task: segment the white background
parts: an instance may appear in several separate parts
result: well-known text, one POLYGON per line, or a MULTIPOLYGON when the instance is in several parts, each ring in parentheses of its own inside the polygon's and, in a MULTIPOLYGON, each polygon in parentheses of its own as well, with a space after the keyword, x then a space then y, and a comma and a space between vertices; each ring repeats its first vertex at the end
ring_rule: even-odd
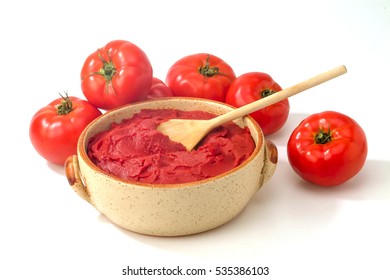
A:
MULTIPOLYGON (((271 275, 244 279, 390 279, 390 193, 389 104, 384 99, 390 92, 390 0, 264 1, 99 1, 38 1, 2 1, 0 19, 1 139, 2 181, 0 189, 0 279, 149 279, 144 277, 122 276, 122 269, 128 267, 167 268, 202 268, 215 271, 216 266, 269 266, 271 275), (164 80, 168 68, 180 57, 200 52, 208 52, 220 57, 230 64, 238 75, 252 71, 267 72, 284 88, 343 64, 349 69, 347 74, 290 99, 291 114, 284 129, 269 138, 278 146, 279 154, 278 168, 272 180, 254 196, 244 211, 233 221, 219 228, 202 234, 176 238, 164 238, 145 236, 120 229, 79 198, 69 187, 62 168, 48 163, 35 152, 28 137, 29 122, 36 111, 58 97, 58 92, 68 91, 70 95, 82 97, 79 76, 83 62, 89 54, 114 39, 129 40, 143 49, 151 60, 155 76, 164 80), (354 178, 338 188, 325 189, 303 182, 292 170, 287 161, 286 144, 290 133, 305 116, 325 110, 335 110, 353 117, 366 132, 369 143, 369 153, 364 169, 354 178)), ((240 279, 236 276, 216 277, 210 274, 188 279, 240 279)))

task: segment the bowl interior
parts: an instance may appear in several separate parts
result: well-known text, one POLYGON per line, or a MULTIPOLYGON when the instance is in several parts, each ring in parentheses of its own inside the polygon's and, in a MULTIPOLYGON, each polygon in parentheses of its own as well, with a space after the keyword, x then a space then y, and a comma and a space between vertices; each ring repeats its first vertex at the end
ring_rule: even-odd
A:
MULTIPOLYGON (((105 172, 96 166, 89 158, 86 151, 89 140, 98 133, 109 129, 112 123, 119 123, 124 119, 128 118, 144 109, 176 109, 186 111, 200 110, 218 115, 225 113, 233 109, 233 107, 223 103, 210 100, 194 98, 180 97, 175 97, 173 98, 164 98, 154 101, 147 101, 135 103, 117 108, 107 112, 90 123, 84 130, 80 136, 78 144, 78 154, 84 162, 95 171, 111 178, 114 177, 118 180, 129 183, 129 181, 123 180, 105 172)), ((244 166, 246 162, 248 162, 259 153, 263 145, 263 134, 258 124, 251 118, 249 116, 235 120, 234 122, 241 127, 248 127, 255 144, 255 149, 250 157, 245 162, 233 169, 217 176, 212 178, 217 178, 244 166)), ((130 183, 143 186, 150 186, 151 184, 135 182, 130 183)), ((193 185, 194 181, 190 183, 176 184, 174 185, 193 185)), ((160 185, 152 185, 156 187, 160 185)))

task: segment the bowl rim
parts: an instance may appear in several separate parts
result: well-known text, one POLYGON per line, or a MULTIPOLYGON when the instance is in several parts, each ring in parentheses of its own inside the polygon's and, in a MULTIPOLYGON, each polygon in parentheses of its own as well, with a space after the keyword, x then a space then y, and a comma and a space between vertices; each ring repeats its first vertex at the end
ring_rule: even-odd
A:
MULTIPOLYGON (((196 181, 175 184, 171 183, 167 184, 155 183, 147 183, 123 179, 123 178, 111 174, 103 170, 93 163, 86 151, 86 134, 89 132, 90 128, 103 119, 118 112, 141 104, 152 103, 161 103, 162 101, 177 100, 181 100, 211 103, 215 103, 228 108, 234 109, 237 107, 218 101, 194 97, 162 97, 156 100, 148 100, 140 101, 117 107, 116 108, 105 112, 87 125, 80 135, 77 145, 77 151, 78 157, 82 159, 88 167, 100 175, 110 180, 117 180, 123 185, 130 185, 143 188, 164 189, 173 189, 177 188, 180 189, 188 187, 196 187, 222 178, 232 173, 234 173, 248 165, 261 151, 262 147, 265 147, 264 135, 258 123, 249 115, 242 117, 252 124, 259 138, 257 142, 252 138, 255 143, 255 148, 252 153, 244 162, 232 169, 215 176, 208 178, 196 181)), ((150 108, 142 108, 146 110, 150 108)))

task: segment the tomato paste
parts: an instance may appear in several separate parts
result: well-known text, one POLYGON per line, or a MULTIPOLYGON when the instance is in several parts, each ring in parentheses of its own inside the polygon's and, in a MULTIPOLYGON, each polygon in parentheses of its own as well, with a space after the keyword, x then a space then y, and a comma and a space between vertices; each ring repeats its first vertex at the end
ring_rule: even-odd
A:
POLYGON ((185 111, 169 109, 156 110, 146 109, 119 123, 113 123, 109 129, 98 134, 91 138, 87 148, 88 156, 101 169, 108 173, 126 180, 157 184, 180 183, 197 181, 215 176, 237 167, 251 155, 255 147, 254 143, 248 128, 241 128, 232 121, 211 131, 198 145, 194 150, 188 152, 182 144, 173 141, 156 129, 160 123, 173 118, 192 119, 208 119, 216 116, 202 111, 185 111))

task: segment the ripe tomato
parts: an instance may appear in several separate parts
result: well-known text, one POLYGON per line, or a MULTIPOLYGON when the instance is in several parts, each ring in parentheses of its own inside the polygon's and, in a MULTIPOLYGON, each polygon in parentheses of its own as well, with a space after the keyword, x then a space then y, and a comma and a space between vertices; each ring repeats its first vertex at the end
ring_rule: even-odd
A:
POLYGON ((365 162, 367 154, 367 142, 365 134, 362 128, 351 118, 343 114, 332 111, 326 111, 321 113, 311 115, 302 121, 293 132, 288 141, 287 151, 289 161, 294 171, 304 179, 315 184, 323 186, 333 186, 341 184, 353 177, 360 171, 365 162))
POLYGON ((107 110, 142 99, 147 95, 151 87, 153 74, 151 63, 145 53, 138 47, 130 42, 122 40, 116 40, 110 42, 87 57, 81 71, 81 87, 84 94, 88 101, 97 107, 107 110))
MULTIPOLYGON (((283 89, 273 80, 271 76, 265 73, 257 72, 251 72, 240 75, 231 85, 227 93, 225 102, 236 107, 241 107, 259 99, 264 98, 283 89)), ((289 107, 290 109, 288 98, 281 101, 254 112, 249 115, 254 118, 260 126, 265 136, 271 134, 281 129, 286 122, 289 114, 289 107)))
POLYGON ((36 112, 31 121, 29 130, 29 134, 32 144, 38 153, 44 158, 50 162, 63 165, 67 157, 77 153, 77 144, 79 136, 85 127, 93 120, 102 114, 96 107, 85 100, 80 99, 76 97, 68 97, 67 95, 53 101, 36 112))
POLYGON ((213 55, 204 53, 200 53, 183 57, 172 65, 168 71, 166 78, 166 84, 172 91, 175 96, 196 97, 215 100, 223 102, 227 91, 230 85, 236 77, 232 68, 223 60, 213 55))
POLYGON ((146 95, 146 100, 154 100, 163 97, 172 97, 173 95, 172 91, 164 82, 159 79, 155 77, 153 77, 152 85, 150 90, 147 96, 146 95))

